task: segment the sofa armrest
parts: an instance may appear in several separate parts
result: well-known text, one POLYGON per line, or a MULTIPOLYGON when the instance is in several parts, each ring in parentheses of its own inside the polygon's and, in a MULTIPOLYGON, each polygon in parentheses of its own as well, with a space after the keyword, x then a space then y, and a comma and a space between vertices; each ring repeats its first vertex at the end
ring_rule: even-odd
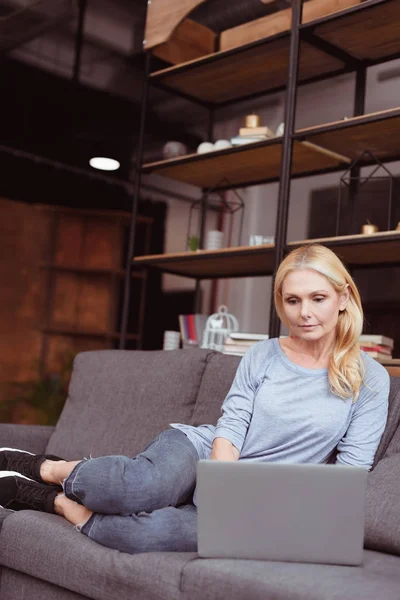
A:
POLYGON ((51 435, 55 429, 55 427, 35 425, 9 424, 0 423, 0 443, 1 447, 8 447, 20 449, 37 454, 44 453, 51 435))

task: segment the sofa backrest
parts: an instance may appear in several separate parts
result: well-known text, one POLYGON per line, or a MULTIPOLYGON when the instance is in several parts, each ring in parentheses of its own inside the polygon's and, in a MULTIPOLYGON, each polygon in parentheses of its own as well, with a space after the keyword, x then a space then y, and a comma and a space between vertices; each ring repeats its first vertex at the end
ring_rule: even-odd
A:
MULTIPOLYGON (((170 351, 124 351, 112 350, 81 353, 76 357, 67 401, 56 428, 49 441, 46 451, 71 460, 90 455, 121 454, 132 456, 143 450, 146 445, 172 422, 180 422, 196 425, 207 423, 215 424, 221 413, 221 405, 232 383, 241 358, 201 349, 170 351)), ((399 427, 400 419, 400 378, 392 377, 387 426, 376 454, 375 465, 384 454, 399 427)))
POLYGON ((240 357, 231 355, 225 355, 218 352, 212 352, 207 357, 207 366, 203 375, 194 409, 189 421, 189 424, 196 426, 202 424, 215 424, 221 415, 221 406, 230 388, 240 361, 240 357))
POLYGON ((388 417, 386 427, 380 443, 375 456, 374 464, 375 466, 385 454, 388 447, 396 433, 396 431, 400 434, 400 377, 396 377, 390 376, 390 387, 389 404, 388 417))
POLYGON ((94 457, 108 454, 121 454, 132 456, 143 450, 147 443, 168 426, 170 422, 189 422, 195 406, 198 393, 210 352, 206 350, 192 349, 172 351, 127 351, 109 350, 80 353, 75 359, 68 398, 55 430, 49 441, 46 451, 71 460, 90 455, 94 457))

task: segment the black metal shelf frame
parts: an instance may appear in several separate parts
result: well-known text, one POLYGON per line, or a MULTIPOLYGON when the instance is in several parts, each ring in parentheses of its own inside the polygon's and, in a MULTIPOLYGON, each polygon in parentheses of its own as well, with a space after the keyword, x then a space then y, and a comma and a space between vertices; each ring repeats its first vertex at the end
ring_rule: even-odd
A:
MULTIPOLYGON (((342 170, 340 166, 318 170, 314 173, 291 175, 294 141, 305 139, 305 133, 294 131, 298 87, 355 71, 356 79, 353 117, 364 114, 366 86, 366 69, 371 66, 399 58, 400 52, 375 59, 357 59, 342 49, 321 38, 314 31, 320 25, 342 19, 344 15, 360 14, 381 5, 389 4, 399 0, 370 0, 340 12, 325 16, 308 23, 302 24, 303 0, 292 3, 292 21, 291 30, 229 50, 217 56, 211 55, 202 59, 202 65, 230 57, 253 47, 264 45, 281 38, 290 37, 289 59, 287 85, 218 103, 205 102, 162 84, 162 71, 159 77, 155 73, 151 73, 151 51, 147 53, 144 79, 139 141, 136 159, 136 169, 133 199, 131 234, 127 260, 127 272, 132 264, 135 221, 141 176, 147 170, 142 168, 143 151, 149 84, 201 105, 209 111, 208 130, 210 140, 212 135, 216 110, 232 104, 258 97, 263 97, 285 90, 285 128, 282 144, 282 158, 279 183, 278 208, 276 224, 275 249, 275 272, 287 249, 287 229, 291 179, 342 170), (303 40, 331 56, 341 60, 345 66, 335 71, 321 74, 303 81, 298 82, 300 42, 303 40)), ((125 348, 126 317, 128 313, 129 297, 129 277, 125 281, 123 316, 121 331, 120 348, 125 348)), ((272 301, 270 314, 269 331, 271 337, 279 336, 280 322, 272 301)), ((313 134, 326 132, 337 129, 351 127, 353 123, 344 121, 340 123, 325 125, 313 129, 313 134)), ((183 73, 198 66, 198 62, 194 61, 175 69, 173 73, 183 73)), ((195 312, 199 311, 200 287, 200 280, 196 278, 196 293, 195 312)), ((380 115, 372 115, 365 118, 365 122, 383 119, 380 115)), ((205 215, 203 211, 200 245, 203 243, 205 215)), ((357 191, 356 186, 351 189, 350 198, 354 200, 357 191)), ((268 183, 277 180, 266 177, 264 181, 255 183, 268 183)), ((360 240, 354 240, 350 244, 357 244, 360 240)), ((233 150, 226 150, 221 152, 229 153, 233 150)), ((393 157, 387 161, 394 160, 399 157, 393 157)), ((246 182, 247 187, 253 182, 246 182)), ((269 144, 263 141, 260 145, 269 144)))

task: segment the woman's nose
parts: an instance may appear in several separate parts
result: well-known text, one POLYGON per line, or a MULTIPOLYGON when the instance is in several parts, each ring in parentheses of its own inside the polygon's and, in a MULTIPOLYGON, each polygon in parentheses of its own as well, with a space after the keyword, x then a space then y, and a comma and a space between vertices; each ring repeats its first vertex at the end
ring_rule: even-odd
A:
POLYGON ((308 302, 302 302, 301 307, 301 316, 304 318, 306 318, 310 316, 309 313, 310 311, 308 302))

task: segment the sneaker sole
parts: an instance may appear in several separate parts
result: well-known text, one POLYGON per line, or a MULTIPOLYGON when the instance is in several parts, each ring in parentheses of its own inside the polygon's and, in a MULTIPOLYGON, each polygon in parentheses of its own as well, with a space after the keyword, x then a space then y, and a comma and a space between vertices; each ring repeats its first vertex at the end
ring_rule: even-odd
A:
POLYGON ((36 454, 23 450, 14 448, 6 447, 2 447, 0 448, 0 452, 3 451, 12 451, 24 453, 34 456, 36 454))

